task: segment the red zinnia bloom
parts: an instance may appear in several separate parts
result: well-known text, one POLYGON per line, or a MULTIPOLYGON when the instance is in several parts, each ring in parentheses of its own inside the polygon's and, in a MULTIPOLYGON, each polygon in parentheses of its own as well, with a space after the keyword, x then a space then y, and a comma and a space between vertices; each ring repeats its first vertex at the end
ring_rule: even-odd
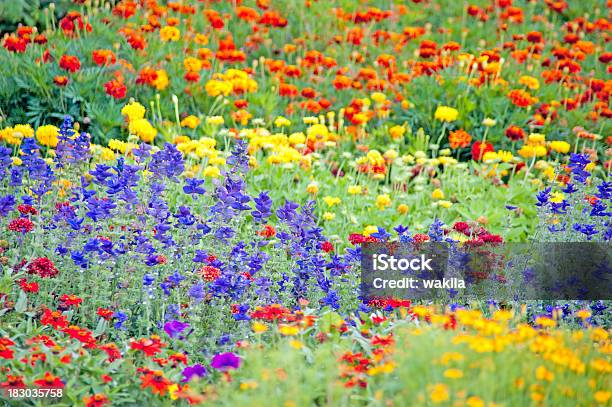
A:
POLYGON ((276 235, 276 231, 273 226, 269 225, 265 225, 263 229, 257 232, 258 235, 266 238, 270 238, 275 236, 276 235))
MULTIPOLYGON (((99 346, 99 350, 100 349, 105 352, 108 356, 107 360, 108 362, 112 362, 122 357, 118 347, 115 343, 110 343, 99 346)), ((108 381, 111 381, 110 376, 108 381)))
POLYGON ((74 295, 69 295, 65 294, 60 297, 60 302, 61 302, 63 306, 67 307, 72 306, 79 307, 82 302, 82 299, 74 295))
POLYGON ((152 393, 162 395, 166 394, 169 386, 172 385, 172 382, 165 378, 162 371, 157 370, 153 371, 149 371, 140 377, 142 390, 150 386, 152 393))
POLYGON ((73 73, 77 71, 81 68, 81 64, 79 59, 75 56, 69 55, 63 55, 60 59, 59 64, 60 68, 69 72, 73 73))
POLYGON ((326 241, 321 244, 321 250, 322 250, 327 253, 335 251, 332 243, 328 241, 326 241))
POLYGON ((161 348, 166 346, 166 344, 162 343, 157 335, 153 335, 150 339, 148 338, 141 338, 137 341, 132 341, 130 345, 131 349, 138 350, 142 351, 145 355, 149 356, 153 356, 161 351, 161 348))
POLYGON ((97 310, 96 314, 106 320, 110 320, 112 318, 113 312, 112 310, 99 307, 97 310))
POLYGON ((63 388, 64 384, 59 377, 53 375, 49 372, 46 372, 43 378, 35 381, 34 382, 38 387, 51 388, 63 388))
POLYGON ((473 144, 472 149, 472 159, 475 161, 480 161, 485 154, 485 153, 494 151, 494 146, 490 143, 483 143, 479 141, 478 141, 473 144))
POLYGON ((22 376, 7 375, 7 378, 5 382, 0 383, 0 387, 5 388, 26 388, 26 386, 23 380, 25 378, 22 376))
POLYGON ((199 271, 199 273, 205 281, 210 282, 214 281, 220 277, 221 271, 221 270, 213 266, 212 266, 206 265, 208 266, 203 266, 199 271))
POLYGON ((22 278, 18 280, 17 281, 20 287, 23 291, 27 293, 31 292, 34 293, 38 293, 39 289, 39 286, 37 282, 28 282, 26 278, 22 278))
POLYGON ((29 220, 30 219, 24 218, 19 218, 11 221, 8 225, 8 230, 16 232, 20 232, 24 234, 29 232, 33 230, 34 228, 34 223, 29 220))
POLYGON ((102 407, 108 405, 110 405, 110 402, 107 396, 103 394, 99 393, 91 396, 82 397, 86 407, 102 407))
POLYGON ((26 215, 30 214, 35 215, 38 213, 36 209, 33 206, 25 204, 20 204, 17 209, 21 214, 26 215))
POLYGON ((67 327, 68 323, 65 316, 59 311, 51 311, 49 308, 45 309, 42 317, 41 318, 41 323, 44 325, 51 325, 54 329, 58 329, 67 327))
POLYGON ((0 338, 0 358, 5 359, 13 359, 13 350, 9 347, 14 345, 14 343, 11 339, 7 337, 2 337, 4 338, 0 338))
POLYGON ((28 266, 28 274, 35 274, 43 278, 51 278, 56 276, 59 272, 59 271, 51 260, 45 257, 41 257, 33 260, 28 266))

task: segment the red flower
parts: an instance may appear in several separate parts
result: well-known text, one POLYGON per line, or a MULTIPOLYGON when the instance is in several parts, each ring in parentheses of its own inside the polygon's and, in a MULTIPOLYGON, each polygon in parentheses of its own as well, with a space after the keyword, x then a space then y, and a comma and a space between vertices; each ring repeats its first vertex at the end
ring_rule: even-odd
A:
POLYGON ((59 272, 59 271, 51 260, 45 257, 41 257, 33 260, 28 266, 28 274, 35 274, 43 278, 52 278, 56 276, 59 272))
POLYGON ((172 382, 165 378, 162 371, 157 370, 153 371, 147 371, 144 375, 140 377, 141 383, 141 388, 144 389, 150 387, 153 394, 158 394, 163 396, 167 391, 169 386, 172 385, 172 382))
MULTIPOLYGON (((99 346, 99 350, 100 349, 105 352, 108 356, 107 360, 108 362, 112 362, 122 357, 118 347, 115 343, 110 343, 99 346)), ((110 381, 112 380, 109 376, 110 381)))
POLYGON ((413 237, 415 243, 422 243, 430 240, 429 236, 425 234, 415 234, 413 237))
POLYGON ((14 343, 11 339, 7 337, 2 337, 4 338, 0 338, 0 358, 5 359, 13 359, 14 353, 13 355, 13 350, 9 347, 14 345, 14 343))
POLYGON ((37 282, 28 282, 26 278, 22 278, 18 280, 17 281, 17 282, 22 290, 27 293, 31 292, 34 293, 38 293, 39 289, 39 286, 37 282))
POLYGON ((109 320, 112 318, 113 312, 112 310, 99 307, 97 310, 96 314, 101 317, 108 321, 109 320))
POLYGON ((115 64, 116 60, 115 54, 111 50, 105 49, 101 49, 92 51, 92 59, 95 64, 99 66, 106 66, 115 64))
POLYGON ((69 295, 65 294, 60 297, 60 301, 62 304, 62 306, 67 307, 74 306, 78 308, 82 302, 82 299, 74 295, 69 295))
POLYGON ((26 386, 23 380, 25 378, 22 376, 7 375, 7 378, 5 382, 0 383, 0 387, 5 388, 26 388, 26 386))
POLYGON ((110 96, 116 99, 121 99, 126 98, 127 88, 123 82, 116 79, 114 79, 104 84, 105 92, 110 96))
POLYGON ((263 229, 257 232, 258 235, 266 238, 270 238, 275 236, 276 235, 276 231, 273 226, 269 225, 265 225, 263 229))
POLYGON ((494 146, 490 143, 483 143, 479 141, 478 141, 473 144, 472 149, 472 159, 476 161, 480 161, 485 154, 485 153, 494 151, 494 146))
POLYGON ((77 340, 82 343, 83 343, 86 348, 96 348, 96 341, 94 337, 92 332, 86 329, 73 325, 70 326, 61 330, 66 334, 72 338, 77 340))
POLYGON ((453 225, 453 229, 458 232, 463 234, 468 235, 470 234, 470 229, 469 225, 465 222, 457 222, 453 225))
POLYGON ((155 335, 150 338, 141 338, 137 341, 132 341, 130 345, 131 349, 138 350, 142 351, 145 355, 149 356, 153 356, 158 353, 161 352, 161 348, 166 346, 166 344, 162 343, 159 337, 155 335))
POLYGON ((512 125, 505 130, 505 136, 509 139, 513 141, 518 141, 524 139, 526 135, 525 131, 521 128, 517 126, 512 125))
POLYGON ((19 218, 11 221, 8 225, 8 229, 11 231, 16 232, 20 232, 24 234, 29 232, 33 230, 35 226, 33 222, 26 218, 19 218))
POLYGON ((332 243, 328 241, 326 241, 321 244, 321 250, 322 250, 327 253, 335 251, 332 243))
POLYGON ((20 53, 24 53, 28 44, 28 41, 22 38, 19 38, 13 35, 9 35, 11 36, 6 37, 3 45, 8 51, 13 52, 20 53))
POLYGON ((38 387, 51 388, 63 388, 64 384, 59 377, 53 375, 49 372, 46 372, 43 378, 35 381, 34 382, 38 387))
POLYGON ((84 401, 86 407, 100 407, 108 405, 110 405, 110 402, 107 396, 103 394, 99 393, 88 397, 83 397, 83 401, 84 401))
POLYGON ((22 204, 18 206, 18 210, 22 215, 26 215, 30 214, 35 215, 38 213, 36 209, 33 206, 25 204, 22 204))
POLYGON ((49 308, 45 309, 42 317, 41 318, 41 323, 44 325, 51 325, 55 329, 65 328, 68 324, 66 317, 59 311, 51 311, 49 308))
POLYGON ((63 55, 60 59, 59 64, 60 68, 69 72, 73 73, 77 71, 81 68, 81 64, 79 59, 75 56, 69 55, 63 55))
POLYGON ((205 281, 210 282, 214 281, 220 277, 221 271, 221 270, 213 266, 210 266, 206 265, 208 266, 203 266, 199 271, 199 273, 205 281))

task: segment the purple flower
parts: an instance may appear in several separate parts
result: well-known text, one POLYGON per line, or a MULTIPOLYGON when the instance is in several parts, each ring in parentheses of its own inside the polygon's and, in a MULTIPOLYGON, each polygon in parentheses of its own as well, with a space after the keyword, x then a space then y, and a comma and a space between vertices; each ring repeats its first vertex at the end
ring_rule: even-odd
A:
POLYGON ((190 326, 188 323, 184 323, 177 320, 173 320, 168 322, 164 325, 164 329, 167 334, 172 338, 175 338, 182 332, 190 326))
POLYGON ((182 382, 189 382, 194 376, 199 378, 207 375, 207 371, 205 367, 200 364, 196 364, 192 366, 187 366, 183 371, 182 373, 184 378, 183 378, 182 382))
POLYGON ((215 369, 225 371, 231 369, 238 369, 241 363, 241 359, 238 356, 231 352, 225 352, 227 353, 216 354, 213 358, 211 363, 211 367, 215 369))

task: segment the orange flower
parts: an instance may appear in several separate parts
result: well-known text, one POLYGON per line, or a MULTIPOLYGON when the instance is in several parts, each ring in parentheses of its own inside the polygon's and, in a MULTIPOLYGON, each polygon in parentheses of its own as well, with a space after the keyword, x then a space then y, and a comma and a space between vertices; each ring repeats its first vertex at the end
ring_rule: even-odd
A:
POLYGON ((451 132, 449 136, 450 147, 453 149, 462 148, 468 147, 471 141, 472 137, 465 131, 461 129, 456 131, 451 132))
POLYGON ((515 106, 522 107, 527 107, 537 103, 538 99, 530 95, 530 93, 520 89, 514 89, 508 93, 508 97, 515 106))

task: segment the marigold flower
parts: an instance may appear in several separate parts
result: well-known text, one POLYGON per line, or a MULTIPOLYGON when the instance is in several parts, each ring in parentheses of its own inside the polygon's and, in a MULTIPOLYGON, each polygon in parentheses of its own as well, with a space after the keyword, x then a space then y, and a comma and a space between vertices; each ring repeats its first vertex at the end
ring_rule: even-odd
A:
POLYGON ((77 71, 81 68, 81 64, 79 58, 75 56, 69 55, 63 55, 60 59, 59 64, 60 68, 69 72, 73 73, 77 71))
POLYGON ((193 129, 195 129, 200 123, 200 119, 194 115, 190 115, 186 117, 180 122, 181 126, 186 127, 193 129))
POLYGON ((464 148, 470 145, 472 137, 464 130, 461 129, 456 131, 452 131, 449 136, 449 141, 451 149, 464 148))
POLYGON ((144 119, 137 119, 129 122, 128 129, 130 133, 136 135, 143 141, 147 143, 151 143, 154 139, 157 134, 157 130, 152 126, 148 120, 144 119))
POLYGON ((440 121, 451 122, 455 121, 458 117, 459 112, 455 109, 451 107, 445 106, 438 106, 434 114, 435 119, 440 121))
POLYGON ((39 127, 36 131, 36 137, 40 144, 46 146, 55 148, 58 143, 59 130, 56 126, 50 125, 44 125, 39 127))
POLYGON ((550 144, 550 148, 554 151, 562 154, 566 154, 569 152, 570 148, 570 144, 564 141, 552 141, 550 144))
POLYGON ((178 28, 170 26, 166 26, 160 29, 160 37, 162 41, 167 42, 171 41, 174 42, 179 40, 180 38, 180 31, 178 28))
POLYGON ((129 122, 134 121, 139 119, 143 119, 146 112, 146 108, 138 102, 131 102, 123 107, 120 112, 127 117, 129 122))
POLYGON ((376 205, 379 210, 383 210, 387 207, 391 205, 391 199, 388 194, 382 194, 377 196, 376 201, 376 205))

